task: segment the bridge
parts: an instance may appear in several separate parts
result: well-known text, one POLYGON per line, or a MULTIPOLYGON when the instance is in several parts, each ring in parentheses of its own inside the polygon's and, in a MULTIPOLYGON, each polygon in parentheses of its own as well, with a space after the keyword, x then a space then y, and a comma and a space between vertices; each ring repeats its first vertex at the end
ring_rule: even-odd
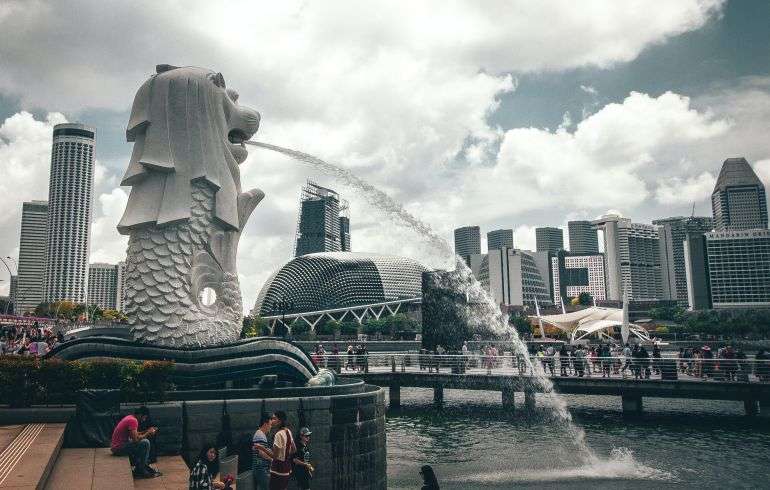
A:
POLYGON ((564 360, 566 365, 563 377, 559 357, 548 359, 532 357, 529 363, 517 356, 444 356, 396 353, 383 354, 379 353, 366 355, 314 356, 315 362, 340 370, 342 376, 361 378, 368 383, 389 388, 391 408, 400 406, 400 391, 402 387, 416 387, 433 389, 435 404, 442 404, 445 389, 500 391, 503 406, 515 411, 515 393, 524 393, 524 407, 530 411, 536 405, 536 394, 544 391, 541 383, 537 383, 533 370, 547 375, 556 393, 621 397, 623 413, 629 415, 640 415, 643 411, 643 399, 647 397, 737 401, 743 403, 746 415, 770 417, 770 380, 767 376, 770 366, 767 361, 749 360, 732 362, 722 359, 699 359, 696 363, 667 358, 644 364, 638 362, 624 372, 618 358, 609 358, 584 361, 585 365, 576 367, 577 359, 564 360), (555 372, 551 376, 551 364, 555 372), (607 362, 603 370, 602 361, 607 362))

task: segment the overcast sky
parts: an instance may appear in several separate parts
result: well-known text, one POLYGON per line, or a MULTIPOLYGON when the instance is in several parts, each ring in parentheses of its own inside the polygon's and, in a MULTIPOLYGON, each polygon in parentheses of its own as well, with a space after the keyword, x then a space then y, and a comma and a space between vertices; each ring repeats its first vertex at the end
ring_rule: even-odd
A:
MULTIPOLYGON (((767 184, 770 178, 770 1, 629 1, 334 1, 230 2, 225 10, 214 2, 1 1, 0 12, 0 254, 17 256, 22 201, 47 198, 52 125, 75 120, 98 127, 96 186, 91 261, 117 262, 125 256, 126 239, 115 231, 129 191, 118 186, 132 148, 125 140, 125 128, 135 91, 159 64, 196 65, 222 72, 228 85, 240 91, 240 103, 261 111, 263 124, 255 139, 307 152, 349 168, 390 195, 449 240, 454 227, 475 224, 486 230, 513 227, 516 247, 534 248, 534 226, 566 226, 567 220, 593 218, 611 209, 642 222, 673 215, 710 214, 709 196, 723 159, 744 155, 767 184)), ((386 219, 351 190, 280 155, 253 148, 241 169, 244 189, 260 187, 267 196, 254 213, 239 247, 239 268, 246 309, 250 309, 266 276, 291 257, 301 184, 309 178, 337 190, 350 201, 353 250, 407 255, 435 266, 443 265, 420 236, 386 219)), ((7 274, 1 272, 0 294, 7 290, 7 274)))

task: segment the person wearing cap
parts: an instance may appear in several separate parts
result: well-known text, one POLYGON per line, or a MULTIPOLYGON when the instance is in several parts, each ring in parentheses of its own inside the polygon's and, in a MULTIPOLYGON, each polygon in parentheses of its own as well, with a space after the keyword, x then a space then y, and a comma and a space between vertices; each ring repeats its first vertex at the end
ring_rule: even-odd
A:
POLYGON ((302 427, 299 432, 298 442, 293 460, 294 466, 294 475, 299 489, 304 490, 310 489, 310 481, 313 477, 314 469, 310 462, 310 437, 312 433, 308 427, 302 427))

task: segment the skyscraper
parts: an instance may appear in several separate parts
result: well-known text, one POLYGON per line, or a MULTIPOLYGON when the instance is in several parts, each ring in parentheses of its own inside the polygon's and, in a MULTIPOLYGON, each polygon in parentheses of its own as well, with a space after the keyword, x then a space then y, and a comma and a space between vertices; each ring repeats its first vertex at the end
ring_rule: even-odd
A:
POLYGON ((563 232, 560 228, 550 227, 540 227, 536 229, 536 249, 538 252, 543 251, 547 251, 555 253, 564 248, 563 232))
POLYGON ((595 254, 599 253, 598 242, 598 235, 597 231, 592 225, 590 221, 584 220, 568 221, 568 228, 569 244, 570 252, 577 254, 595 254))
POLYGON ((88 305, 97 305, 103 309, 117 309, 117 305, 119 277, 117 265, 101 263, 94 263, 89 265, 88 280, 88 305))
POLYGON ((489 291, 496 304, 508 306, 521 306, 525 305, 534 306, 536 299, 540 306, 551 304, 551 298, 548 287, 532 255, 524 251, 504 247, 500 249, 492 249, 488 254, 488 260, 483 263, 480 276, 485 279, 479 280, 489 291))
POLYGON ((563 251, 551 257, 551 274, 553 278, 553 301, 558 306, 563 300, 566 305, 568 299, 577 297, 582 293, 588 293, 596 301, 606 300, 605 273, 604 258, 602 254, 577 254, 563 251))
POLYGON ((689 307, 691 310, 712 309, 706 248, 706 239, 704 233, 687 233, 683 244, 686 281, 689 307))
POLYGON ((707 265, 712 308, 758 307, 765 308, 770 307, 770 229, 751 229, 710 232, 705 234, 706 242, 707 265))
POLYGON ((730 230, 763 229, 768 229, 768 212, 765 188, 745 158, 730 158, 724 161, 711 198, 716 231, 730 230))
POLYGON ((49 207, 47 228, 44 300, 48 302, 67 300, 83 303, 87 298, 88 263, 92 209, 94 164, 95 128, 76 123, 55 125, 54 129, 49 190, 49 207))
POLYGON ((604 233, 605 268, 607 295, 608 300, 622 301, 624 289, 627 293, 630 300, 659 300, 661 295, 659 236, 658 230, 652 225, 633 223, 629 219, 614 215, 607 215, 591 223, 604 233))
POLYGON ((466 226, 454 230, 454 240, 455 254, 463 258, 469 266, 470 264, 470 256, 472 255, 481 253, 480 237, 480 228, 477 226, 466 226))
POLYGON ((677 301, 680 306, 684 307, 688 306, 688 294, 684 255, 684 240, 688 234, 710 232, 713 228, 713 219, 709 217, 672 217, 653 221, 654 224, 659 226, 661 275, 661 299, 677 301))
POLYGON ((295 257, 312 253, 346 251, 350 251, 350 222, 347 213, 348 206, 346 201, 340 199, 338 193, 333 190, 318 185, 310 180, 302 189, 300 204, 300 209, 295 246, 295 257))
POLYGON ((32 201, 23 203, 21 224, 15 310, 19 314, 33 310, 44 300, 44 287, 46 260, 46 243, 48 215, 49 206, 47 201, 32 201))
POLYGON ((494 230, 487 233, 488 250, 498 250, 504 247, 513 248, 513 229, 497 229, 499 230, 494 230))
POLYGON ((18 284, 18 275, 11 275, 10 279, 9 288, 9 293, 8 297, 10 302, 14 305, 14 313, 19 311, 16 305, 16 301, 18 284))

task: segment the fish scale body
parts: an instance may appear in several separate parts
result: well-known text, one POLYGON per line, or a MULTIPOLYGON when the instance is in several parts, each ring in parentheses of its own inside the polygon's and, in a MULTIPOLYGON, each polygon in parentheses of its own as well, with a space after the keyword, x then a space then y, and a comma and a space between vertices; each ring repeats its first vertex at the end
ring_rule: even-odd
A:
POLYGON ((242 306, 240 289, 235 271, 226 271, 207 248, 213 235, 222 230, 213 222, 214 192, 206 183, 195 183, 191 195, 191 217, 187 220, 164 226, 151 225, 132 232, 129 238, 125 275, 126 300, 125 312, 129 319, 130 330, 134 339, 141 342, 172 347, 195 347, 227 343, 237 339, 240 331, 242 306), (199 299, 204 286, 216 290, 217 298, 213 305, 205 306, 199 299))

